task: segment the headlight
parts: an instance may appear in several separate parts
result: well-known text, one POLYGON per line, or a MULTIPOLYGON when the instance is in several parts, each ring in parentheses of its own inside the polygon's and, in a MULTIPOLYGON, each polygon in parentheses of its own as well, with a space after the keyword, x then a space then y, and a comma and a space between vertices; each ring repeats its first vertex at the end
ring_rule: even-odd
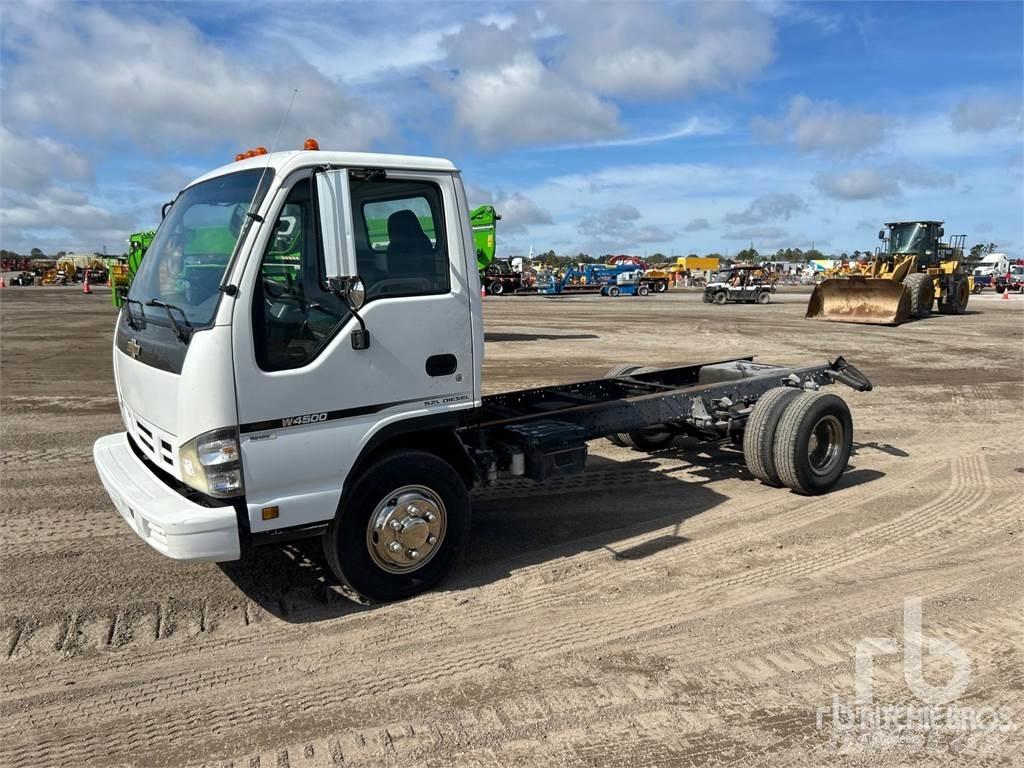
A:
POLYGON ((179 457, 183 481, 192 487, 208 495, 218 497, 230 497, 239 496, 244 493, 244 488, 237 431, 233 428, 215 430, 205 433, 182 445, 179 451, 179 457))

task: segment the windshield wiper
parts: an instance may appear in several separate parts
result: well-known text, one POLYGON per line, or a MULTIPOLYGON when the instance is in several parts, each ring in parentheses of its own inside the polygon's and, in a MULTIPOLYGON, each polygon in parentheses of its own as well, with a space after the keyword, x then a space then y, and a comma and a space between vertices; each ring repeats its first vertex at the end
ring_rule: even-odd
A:
POLYGON ((140 313, 144 318, 144 313, 143 306, 141 301, 125 297, 125 302, 124 306, 126 311, 126 319, 128 326, 134 330, 139 330, 141 326, 136 319, 131 310, 131 304, 134 303, 139 305, 140 309, 140 313))
POLYGON ((179 307, 175 305, 167 303, 155 298, 151 298, 145 305, 164 308, 175 333, 179 340, 186 344, 189 342, 192 331, 192 327, 183 310, 179 307), (180 313, 182 319, 187 329, 182 328, 175 319, 173 314, 174 310, 180 313))

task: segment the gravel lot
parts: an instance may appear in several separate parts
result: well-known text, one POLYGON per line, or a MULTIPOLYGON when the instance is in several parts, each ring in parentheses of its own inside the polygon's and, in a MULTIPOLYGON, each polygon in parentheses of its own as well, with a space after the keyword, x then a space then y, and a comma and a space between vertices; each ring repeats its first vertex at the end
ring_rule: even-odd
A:
MULTIPOLYGON (((2 331, 2 656, 2 765, 423 766, 820 765, 1021 765, 1024 724, 1024 523, 1024 297, 973 296, 966 317, 938 316, 894 329, 804 321, 807 293, 779 293, 770 306, 710 306, 686 291, 642 299, 505 297, 485 300, 487 392, 598 376, 618 362, 670 365, 752 354, 774 363, 809 364, 842 354, 873 378, 872 394, 834 388, 852 405, 856 452, 837 492, 807 499, 751 480, 736 452, 697 453, 683 445, 650 456, 597 441, 587 474, 554 484, 511 483, 475 494, 475 526, 467 561, 442 589, 403 603, 365 610, 339 597, 315 542, 264 549, 245 565, 178 564, 151 551, 117 516, 91 466, 93 440, 120 428, 110 362, 113 317, 107 290, 5 288, 0 296, 2 331), (854 696, 855 647, 865 637, 902 639, 905 598, 922 598, 924 636, 956 642, 970 661, 970 677, 955 706, 998 709, 1017 723, 1018 731, 932 730, 893 744, 892 732, 844 733, 818 710, 854 696)), ((874 658, 875 704, 922 705, 904 679, 904 657, 900 652, 874 658)), ((952 676, 949 659, 926 653, 925 678, 940 687, 952 676)))

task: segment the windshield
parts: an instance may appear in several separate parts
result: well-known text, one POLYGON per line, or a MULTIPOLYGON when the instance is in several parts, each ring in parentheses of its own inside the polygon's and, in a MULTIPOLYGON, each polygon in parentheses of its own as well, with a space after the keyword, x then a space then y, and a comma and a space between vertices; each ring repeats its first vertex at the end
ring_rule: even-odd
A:
MULTIPOLYGON (((147 251, 129 291, 129 298, 146 305, 154 299, 178 307, 191 326, 205 326, 212 322, 218 301, 220 283, 241 233, 263 171, 256 169, 218 177, 186 189, 174 203, 147 251)), ((135 312, 142 311, 148 320, 167 323, 167 310, 151 306, 142 309, 135 305, 135 312)), ((261 194, 266 191, 272 173, 267 171, 261 194)))
POLYGON ((927 225, 918 223, 913 225, 892 228, 890 236, 890 253, 921 253, 925 248, 928 229, 927 225))

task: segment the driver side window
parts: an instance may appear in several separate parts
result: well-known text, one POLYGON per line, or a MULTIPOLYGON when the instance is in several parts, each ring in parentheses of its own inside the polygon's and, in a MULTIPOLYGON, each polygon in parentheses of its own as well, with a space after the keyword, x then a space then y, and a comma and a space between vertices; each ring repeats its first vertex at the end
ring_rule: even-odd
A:
POLYGON ((257 362, 262 369, 272 371, 300 367, 313 358, 338 325, 348 318, 349 311, 340 299, 322 287, 320 271, 320 245, 308 180, 302 179, 296 182, 288 196, 274 225, 273 233, 262 258, 252 306, 254 345, 257 362))

